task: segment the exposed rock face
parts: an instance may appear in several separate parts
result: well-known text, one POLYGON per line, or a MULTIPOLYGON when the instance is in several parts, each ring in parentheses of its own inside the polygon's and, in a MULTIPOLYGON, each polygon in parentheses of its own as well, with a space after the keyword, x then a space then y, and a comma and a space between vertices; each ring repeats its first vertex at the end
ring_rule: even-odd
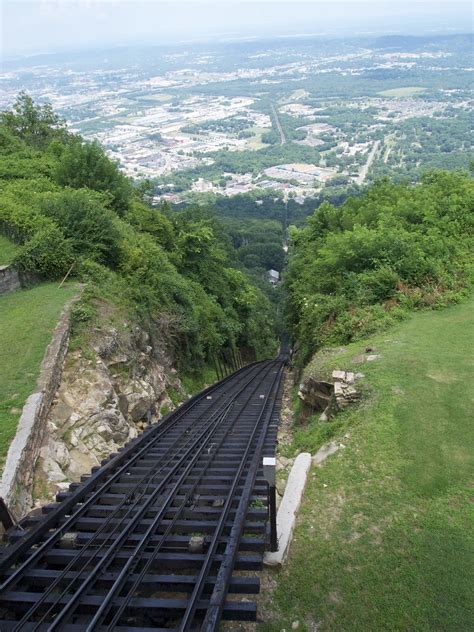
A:
POLYGON ((169 363, 163 362, 164 355, 154 352, 147 333, 137 327, 125 340, 115 329, 111 328, 104 332, 97 332, 93 358, 86 358, 81 351, 70 352, 66 358, 61 383, 52 406, 48 420, 48 437, 42 449, 37 479, 43 481, 40 495, 46 497, 66 488, 71 481, 77 481, 94 466, 100 465, 100 461, 132 439, 149 423, 160 418, 160 408, 170 409, 173 405, 167 393, 167 388, 182 391, 181 385, 169 363))

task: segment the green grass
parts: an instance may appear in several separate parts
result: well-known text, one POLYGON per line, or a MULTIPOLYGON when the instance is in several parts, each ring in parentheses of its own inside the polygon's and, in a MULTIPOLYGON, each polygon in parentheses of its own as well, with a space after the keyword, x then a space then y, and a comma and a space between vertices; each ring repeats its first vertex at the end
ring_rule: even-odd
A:
POLYGON ((15 434, 21 410, 27 398, 34 389, 42 359, 65 302, 77 292, 75 284, 64 285, 60 290, 57 283, 48 283, 0 296, 0 465, 3 463, 10 443, 15 434))
POLYGON ((425 88, 417 86, 413 86, 409 87, 403 87, 390 89, 377 93, 383 96, 392 97, 408 97, 424 92, 425 88))
POLYGON ((180 376, 182 384, 186 392, 190 395, 194 395, 218 380, 216 372, 214 368, 210 366, 206 366, 197 374, 189 374, 180 376))
MULTIPOLYGON (((299 620, 299 630, 338 631, 427 631, 460 632, 474 629, 474 513, 472 486, 474 477, 473 388, 474 299, 438 312, 422 312, 387 332, 324 357, 317 370, 324 372, 334 368, 362 370, 365 395, 362 403, 325 425, 337 424, 335 433, 345 446, 310 474, 288 565, 278 574, 276 589, 264 611, 271 612, 261 630, 290 630, 292 621, 299 620), (369 344, 383 356, 374 362, 355 365, 350 361, 369 344)), ((321 442, 320 423, 314 421, 296 430, 295 441, 299 450, 307 446, 313 453, 321 442)))
POLYGON ((6 265, 10 264, 15 257, 18 251, 19 247, 4 236, 0 233, 0 265, 6 265))

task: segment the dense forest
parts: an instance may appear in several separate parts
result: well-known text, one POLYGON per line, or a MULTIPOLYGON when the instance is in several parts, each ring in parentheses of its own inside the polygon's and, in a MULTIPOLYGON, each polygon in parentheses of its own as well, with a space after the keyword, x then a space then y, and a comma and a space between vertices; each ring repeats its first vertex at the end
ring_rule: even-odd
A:
POLYGON ((76 330, 89 328, 105 304, 111 304, 122 317, 144 323, 168 349, 178 363, 198 370, 219 350, 232 347, 249 348, 258 356, 272 354, 276 348, 272 303, 256 281, 257 275, 249 276, 240 260, 256 255, 251 248, 239 255, 234 245, 244 246, 246 238, 233 232, 206 210, 190 207, 177 212, 165 207, 152 209, 146 202, 146 189, 134 184, 123 175, 98 144, 85 142, 81 137, 71 134, 49 105, 36 105, 27 94, 20 94, 12 109, 0 114, 0 231, 20 247, 13 264, 24 273, 46 279, 60 279, 72 268, 71 275, 86 284, 80 302, 72 309, 76 330))
POLYGON ((383 179, 371 187, 362 196, 348 198, 339 208, 326 201, 308 218, 305 227, 291 230, 290 259, 286 280, 288 296, 288 317, 302 364, 322 345, 341 344, 366 336, 405 317, 409 311, 418 308, 436 308, 461 299, 468 293, 472 280, 474 182, 466 172, 431 171, 425 174, 419 183, 412 185, 391 183, 388 179, 383 179))

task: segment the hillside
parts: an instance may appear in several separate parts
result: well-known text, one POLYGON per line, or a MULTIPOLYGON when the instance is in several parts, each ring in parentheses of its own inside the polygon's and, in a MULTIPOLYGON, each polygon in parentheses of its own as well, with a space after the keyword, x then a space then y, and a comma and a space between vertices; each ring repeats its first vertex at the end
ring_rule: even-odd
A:
POLYGON ((416 185, 398 184, 382 179, 357 198, 348 198, 340 207, 324 202, 307 220, 305 227, 290 230, 290 257, 286 282, 288 293, 288 320, 297 349, 297 360, 300 366, 305 364, 316 350, 326 345, 344 344, 393 325, 417 309, 435 309, 461 300, 469 294, 472 280, 474 235, 474 182, 467 172, 432 171, 426 173, 416 185))
POLYGON ((211 213, 196 207, 173 213, 165 206, 153 209, 147 204, 148 192, 146 183, 137 184, 125 177, 97 143, 88 143, 68 131, 49 105, 38 105, 22 92, 11 110, 0 113, 0 233, 16 244, 14 263, 19 270, 37 275, 44 279, 61 279, 71 268, 72 276, 88 284, 80 303, 75 309, 75 334, 81 336, 95 326, 101 326, 102 304, 108 302, 126 318, 147 329, 180 368, 198 374, 224 349, 245 348, 250 357, 272 354, 276 347, 271 304, 257 278, 250 278, 239 260, 230 235, 211 213))
POLYGON ((293 621, 299 621, 298 630, 339 631, 422 630, 467 631, 474 628, 474 597, 471 578, 474 565, 474 518, 471 493, 474 471, 474 449, 472 384, 474 333, 473 315, 474 301, 471 297, 466 303, 437 312, 418 313, 386 332, 315 357, 304 373, 330 376, 332 369, 350 369, 365 374, 360 383, 364 393, 362 404, 339 415, 331 422, 319 422, 316 415, 304 426, 296 429, 293 444, 284 451, 289 456, 302 449, 314 452, 331 436, 341 447, 310 475, 288 565, 269 580, 275 591, 266 601, 263 631, 291 629, 293 621), (381 356, 374 362, 358 363, 367 346, 381 356))

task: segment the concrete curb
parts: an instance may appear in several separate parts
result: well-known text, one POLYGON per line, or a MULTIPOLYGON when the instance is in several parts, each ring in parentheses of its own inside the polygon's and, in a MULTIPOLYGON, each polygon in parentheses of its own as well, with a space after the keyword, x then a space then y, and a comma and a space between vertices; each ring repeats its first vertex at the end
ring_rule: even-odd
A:
POLYGON ((266 552, 264 556, 264 564, 268 566, 281 566, 288 555, 290 545, 296 520, 298 510, 300 506, 309 470, 311 466, 312 460, 311 454, 307 453, 301 453, 297 457, 291 470, 280 506, 277 515, 277 529, 279 548, 277 552, 266 552))

